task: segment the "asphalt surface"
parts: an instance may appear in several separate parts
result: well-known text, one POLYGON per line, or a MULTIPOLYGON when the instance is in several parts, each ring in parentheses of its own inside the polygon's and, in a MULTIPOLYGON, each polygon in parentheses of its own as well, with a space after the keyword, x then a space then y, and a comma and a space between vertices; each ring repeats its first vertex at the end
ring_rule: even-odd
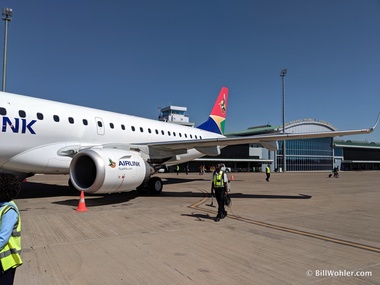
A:
POLYGON ((203 176, 196 173, 158 174, 164 181, 164 192, 158 196, 139 196, 136 191, 109 195, 85 195, 86 212, 78 212, 79 192, 73 192, 66 186, 68 176, 34 176, 22 185, 22 191, 16 201, 22 215, 22 256, 24 264, 16 270, 15 285, 87 284, 380 284, 380 231, 379 222, 380 206, 380 172, 342 172, 339 178, 328 178, 328 172, 308 173, 273 173, 269 182, 265 182, 265 173, 232 173, 231 192, 232 206, 227 208, 228 216, 219 222, 214 221, 217 209, 215 200, 210 197, 210 172, 203 176))

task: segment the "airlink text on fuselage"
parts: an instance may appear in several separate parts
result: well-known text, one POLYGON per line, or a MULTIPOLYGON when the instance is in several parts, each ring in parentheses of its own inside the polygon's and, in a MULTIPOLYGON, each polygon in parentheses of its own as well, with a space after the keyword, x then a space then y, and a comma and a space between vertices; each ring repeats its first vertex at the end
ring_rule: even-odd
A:
POLYGON ((23 118, 15 118, 14 120, 14 124, 9 118, 4 116, 3 118, 2 127, 2 132, 6 132, 7 131, 7 127, 8 125, 13 132, 14 133, 20 133, 24 134, 28 131, 27 130, 31 133, 29 134, 36 134, 36 133, 32 127, 37 121, 36 120, 32 120, 29 122, 27 122, 27 120, 23 118), (21 122, 21 131, 20 128, 20 120, 21 122))

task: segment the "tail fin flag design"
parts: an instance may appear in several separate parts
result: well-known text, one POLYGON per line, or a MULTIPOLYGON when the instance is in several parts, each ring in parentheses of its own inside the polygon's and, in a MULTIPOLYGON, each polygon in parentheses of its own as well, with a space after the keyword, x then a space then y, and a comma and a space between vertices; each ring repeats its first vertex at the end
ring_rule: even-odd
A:
POLYGON ((198 126, 199 129, 203 129, 204 130, 209 131, 220 134, 224 134, 225 122, 228 103, 228 88, 224 87, 223 86, 216 101, 209 117, 207 121, 198 126))

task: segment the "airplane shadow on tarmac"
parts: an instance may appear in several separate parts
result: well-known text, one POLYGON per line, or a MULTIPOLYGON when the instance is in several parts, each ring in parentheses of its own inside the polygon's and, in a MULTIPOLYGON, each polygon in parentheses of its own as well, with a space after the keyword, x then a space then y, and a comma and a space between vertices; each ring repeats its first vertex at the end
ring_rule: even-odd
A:
MULTIPOLYGON (((76 198, 52 202, 52 203, 56 204, 72 206, 77 206, 78 204, 80 192, 72 189, 70 187, 61 185, 28 182, 21 184, 21 191, 17 198, 22 199, 53 197, 74 197, 76 198)), ((109 194, 86 194, 86 207, 92 207, 117 204, 121 204, 132 200, 138 197, 149 197, 149 195, 142 195, 136 190, 126 192, 109 194)), ((231 199, 239 198, 244 199, 309 199, 313 196, 303 194, 295 195, 269 195, 255 194, 233 193, 229 193, 231 199)), ((167 191, 164 190, 161 194, 155 197, 175 197, 184 198, 188 197, 192 198, 197 197, 201 199, 207 197, 211 197, 210 193, 201 192, 183 191, 179 192, 167 191)), ((187 179, 173 178, 175 179, 165 179, 164 184, 180 184, 188 182, 190 181, 187 179)), ((185 186, 181 186, 182 190, 185 186)))
MULTIPOLYGON (((234 193, 230 193, 228 194, 231 198, 235 198, 262 199, 310 199, 313 197, 312 196, 304 194, 292 195, 268 195, 254 194, 234 193)), ((204 193, 184 192, 164 192, 159 196, 166 197, 196 197, 203 198, 208 196, 210 197, 212 196, 208 193, 204 193)))
MULTIPOLYGON (((293 195, 273 195, 253 194, 233 193, 229 193, 230 198, 243 198, 266 199, 309 199, 313 197, 305 194, 293 195)), ((163 191, 161 196, 180 197, 204 197, 208 194, 211 198, 210 194, 205 193, 183 192, 171 192, 173 191, 167 192, 163 191)), ((163 179, 164 185, 175 184, 179 184, 188 182, 193 181, 211 181, 208 179, 191 179, 191 180, 183 178, 167 178, 163 179)), ((207 187, 211 187, 208 184, 207 187)), ((209 188, 206 189, 209 191, 209 188)))
POLYGON ((52 197, 65 196, 79 196, 80 193, 71 189, 70 187, 61 185, 49 184, 40 183, 32 182, 22 182, 21 185, 21 190, 17 198, 21 199, 34 198, 52 197))
MULTIPOLYGON (((58 197, 62 197, 63 199, 68 197, 74 197, 76 198, 52 202, 52 204, 56 204, 72 206, 77 206, 79 201, 80 193, 79 191, 71 189, 69 186, 50 184, 37 183, 31 182, 21 183, 21 190, 17 198, 18 199, 31 199, 35 198, 58 197)), ((85 198, 87 207, 90 207, 106 205, 119 204, 127 202, 136 198, 140 196, 136 191, 130 191, 128 192, 117 193, 111 194, 88 194, 85 198)))

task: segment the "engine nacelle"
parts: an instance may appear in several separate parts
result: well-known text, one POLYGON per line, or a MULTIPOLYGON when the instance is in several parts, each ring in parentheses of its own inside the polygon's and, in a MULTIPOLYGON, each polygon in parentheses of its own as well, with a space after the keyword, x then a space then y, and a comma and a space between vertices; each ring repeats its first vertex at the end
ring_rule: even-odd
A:
POLYGON ((155 170, 135 152, 115 149, 88 149, 80 152, 72 159, 70 166, 70 176, 72 184, 77 190, 89 193, 109 193, 133 190, 147 180, 155 170))

